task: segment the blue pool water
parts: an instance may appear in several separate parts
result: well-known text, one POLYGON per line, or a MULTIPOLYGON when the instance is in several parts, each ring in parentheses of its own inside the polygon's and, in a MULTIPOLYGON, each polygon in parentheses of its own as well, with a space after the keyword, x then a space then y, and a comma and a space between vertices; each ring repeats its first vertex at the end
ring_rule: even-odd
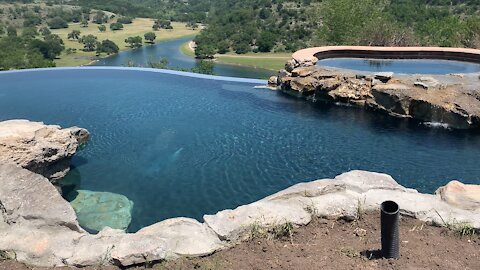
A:
POLYGON ((0 73, 0 120, 23 118, 67 127, 75 125, 87 128, 92 134, 91 142, 73 158, 73 169, 68 177, 68 181, 75 181, 78 188, 96 191, 107 191, 122 194, 134 201, 133 218, 129 231, 135 231, 142 227, 170 217, 185 216, 201 220, 202 215, 252 202, 296 183, 334 176, 343 172, 356 169, 389 173, 403 185, 429 192, 453 179, 480 184, 480 167, 477 162, 480 155, 480 133, 476 131, 454 131, 441 128, 429 128, 411 120, 393 118, 359 109, 311 104, 265 89, 256 89, 252 83, 210 80, 151 72, 139 71, 82 69, 78 70, 32 71, 17 73, 0 73))
POLYGON ((471 73, 480 72, 480 64, 448 60, 422 59, 372 59, 350 58, 330 58, 318 61, 317 65, 322 66, 346 69, 349 69, 372 72, 390 72, 406 74, 439 74, 462 73, 471 73))

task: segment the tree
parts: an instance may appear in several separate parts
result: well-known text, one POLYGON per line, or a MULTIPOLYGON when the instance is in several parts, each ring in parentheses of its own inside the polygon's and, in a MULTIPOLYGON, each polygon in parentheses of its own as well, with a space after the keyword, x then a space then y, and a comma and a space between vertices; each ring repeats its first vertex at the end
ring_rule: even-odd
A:
POLYGON ((106 26, 104 25, 99 25, 98 28, 100 32, 106 32, 106 26))
POLYGON ((106 53, 107 55, 119 53, 119 48, 113 41, 106 39, 108 40, 103 40, 102 42, 97 45, 97 52, 98 54, 102 53, 106 53))
POLYGON ((32 39, 38 36, 38 32, 36 28, 34 27, 27 27, 22 30, 22 35, 21 33, 22 38, 28 39, 32 39))
POLYGON ((111 24, 110 23, 110 28, 112 31, 121 30, 123 29, 123 24, 116 22, 111 24))
POLYGON ((275 44, 275 38, 276 38, 274 34, 268 31, 263 31, 257 41, 258 50, 261 52, 270 52, 273 48, 275 44))
POLYGON ((198 61, 195 67, 191 69, 191 72, 205 74, 213 74, 214 68, 215 65, 213 61, 209 60, 201 60, 199 61, 198 61))
POLYGON ((10 37, 17 37, 17 30, 16 28, 12 26, 8 26, 7 29, 7 36, 10 37))
POLYGON ((121 17, 117 19, 117 22, 124 24, 131 24, 133 21, 134 20, 130 17, 121 17))
POLYGON ((65 49, 64 44, 61 38, 57 35, 50 35, 46 36, 44 41, 36 39, 31 42, 30 44, 30 48, 38 50, 43 56, 45 58, 51 60, 53 60, 60 55, 63 50, 65 49))
POLYGON ((46 36, 51 34, 51 32, 49 28, 47 27, 42 27, 41 29, 40 27, 39 33, 40 31, 41 35, 45 37, 46 36))
POLYGON ((145 34, 144 37, 146 41, 153 44, 155 39, 156 39, 156 34, 153 32, 149 32, 145 34))
POLYGON ((173 29, 173 26, 171 25, 171 21, 162 19, 157 19, 156 21, 155 19, 154 25, 152 27, 154 31, 158 31, 160 29, 173 29))
POLYGON ((209 59, 213 58, 215 53, 215 49, 212 45, 208 44, 198 44, 196 48, 195 49, 195 54, 196 58, 203 59, 209 59))
POLYGON ((109 22, 108 21, 108 16, 102 11, 97 11, 94 16, 93 18, 93 22, 97 24, 101 24, 109 22))
POLYGON ((198 28, 198 24, 196 22, 190 21, 188 22, 187 22, 186 26, 187 28, 191 28, 193 30, 198 28))
POLYGON ((80 23, 80 26, 84 28, 88 27, 89 21, 87 19, 83 18, 80 23))
POLYGON ((234 51, 238 54, 244 54, 250 51, 251 49, 250 45, 246 42, 242 41, 244 42, 235 43, 233 46, 234 51))
POLYGON ((167 58, 164 57, 157 61, 151 59, 148 61, 148 65, 150 68, 165 69, 167 68, 169 62, 167 58))
POLYGON ((73 30, 68 34, 67 38, 70 39, 74 40, 78 40, 80 37, 81 32, 78 30, 73 30))
POLYGON ((224 54, 228 52, 230 48, 228 47, 230 47, 227 41, 223 40, 217 43, 217 52, 220 54, 224 54))
POLYGON ((83 36, 78 41, 84 45, 84 51, 95 51, 97 44, 97 37, 93 35, 89 34, 91 35, 83 36))
POLYGON ((129 37, 124 41, 132 48, 138 48, 142 46, 142 37, 138 36, 134 36, 136 37, 129 37))
POLYGON ((47 21, 48 26, 52 29, 68 28, 68 24, 63 18, 59 17, 55 17, 47 21))

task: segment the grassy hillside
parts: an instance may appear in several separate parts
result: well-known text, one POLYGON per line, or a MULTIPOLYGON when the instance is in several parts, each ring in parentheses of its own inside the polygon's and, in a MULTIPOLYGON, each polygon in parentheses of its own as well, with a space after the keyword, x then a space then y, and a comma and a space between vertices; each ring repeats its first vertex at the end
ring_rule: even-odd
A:
MULTIPOLYGON (((132 24, 125 24, 123 30, 117 31, 113 31, 107 28, 107 32, 100 32, 97 24, 89 24, 87 28, 83 28, 77 23, 69 24, 69 28, 52 30, 52 33, 59 35, 62 39, 66 47, 76 49, 75 53, 68 54, 67 52, 62 53, 59 59, 54 60, 58 66, 68 66, 85 65, 95 59, 96 52, 86 52, 82 51, 84 45, 75 40, 69 40, 67 37, 72 30, 79 30, 82 35, 86 35, 91 34, 97 37, 100 42, 106 39, 111 40, 116 43, 121 51, 129 49, 125 43, 125 39, 132 36, 139 36, 143 38, 144 34, 152 31, 153 20, 146 18, 136 18, 132 24)), ((162 29, 158 31, 154 31, 157 37, 156 42, 168 40, 197 34, 199 30, 193 30, 185 27, 185 23, 172 22, 173 30, 168 30, 162 29)))

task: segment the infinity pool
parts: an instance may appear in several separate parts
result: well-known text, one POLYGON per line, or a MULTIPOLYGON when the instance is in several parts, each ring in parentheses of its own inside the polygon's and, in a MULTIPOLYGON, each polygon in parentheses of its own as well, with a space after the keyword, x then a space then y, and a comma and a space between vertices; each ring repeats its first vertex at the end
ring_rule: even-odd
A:
POLYGON ((471 73, 480 72, 480 64, 466 62, 447 60, 423 59, 372 59, 350 58, 329 58, 318 61, 317 65, 322 66, 363 71, 374 72, 390 72, 406 74, 440 74, 463 73, 471 73))
POLYGON ((76 188, 97 191, 107 191, 125 195, 134 202, 133 219, 129 230, 133 231, 166 218, 184 216, 202 219, 202 215, 252 202, 296 183, 329 177, 354 169, 384 172, 390 174, 402 184, 428 193, 454 179, 480 184, 480 167, 477 162, 480 155, 480 133, 476 131, 453 131, 441 128, 431 128, 410 120, 401 120, 353 108, 310 104, 270 90, 253 88, 263 81, 225 81, 182 76, 149 71, 89 68, 68 70, 52 70, 0 73, 0 120, 23 118, 67 127, 75 125, 87 128, 92 134, 91 143, 74 157, 72 170, 67 180, 76 182, 76 188))

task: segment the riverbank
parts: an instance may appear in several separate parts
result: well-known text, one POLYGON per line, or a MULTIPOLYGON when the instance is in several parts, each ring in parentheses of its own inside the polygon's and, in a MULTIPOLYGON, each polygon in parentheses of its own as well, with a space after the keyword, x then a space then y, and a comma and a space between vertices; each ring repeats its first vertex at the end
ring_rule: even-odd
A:
MULTIPOLYGON (((226 54, 216 54, 215 57, 216 62, 225 64, 243 66, 278 71, 276 70, 282 69, 286 61, 292 58, 290 53, 254 53, 242 54, 228 53, 226 54)), ((186 55, 191 57, 195 57, 194 48, 192 42, 185 42, 180 48, 181 52, 186 55)))
MULTIPOLYGON (((123 30, 115 31, 110 30, 106 24, 107 30, 104 32, 100 32, 97 24, 91 23, 85 28, 81 27, 80 24, 76 23, 69 24, 69 28, 52 30, 52 33, 59 35, 64 42, 66 49, 58 59, 54 60, 58 67, 69 66, 77 66, 88 65, 100 58, 109 57, 106 55, 96 56, 96 52, 87 52, 83 51, 83 45, 76 40, 72 40, 68 39, 68 34, 73 30, 78 30, 81 32, 81 36, 90 34, 96 36, 100 42, 107 39, 111 40, 117 44, 120 50, 120 52, 132 49, 125 44, 125 39, 132 36, 139 36, 143 38, 144 34, 148 32, 154 32, 157 37, 154 43, 157 43, 189 36, 194 36, 201 30, 195 29, 187 28, 184 23, 176 22, 172 22, 173 30, 168 30, 162 29, 157 31, 153 31, 152 26, 155 20, 147 18, 138 18, 133 20, 132 24, 125 24, 123 30), (67 49, 72 49, 75 51, 69 53, 67 49)), ((144 44, 144 46, 152 46, 149 44, 144 44)))

